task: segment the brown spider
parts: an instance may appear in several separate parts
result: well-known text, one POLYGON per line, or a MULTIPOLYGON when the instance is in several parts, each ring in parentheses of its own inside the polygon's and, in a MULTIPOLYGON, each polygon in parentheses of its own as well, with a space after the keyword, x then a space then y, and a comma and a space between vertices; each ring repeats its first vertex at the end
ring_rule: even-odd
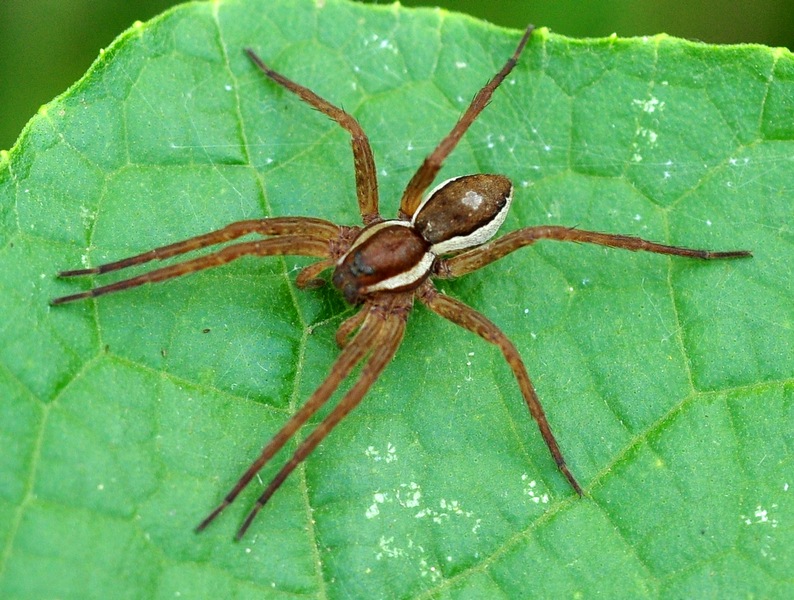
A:
POLYGON ((457 123, 415 173, 403 193, 397 219, 386 220, 379 215, 375 164, 368 138, 355 118, 307 89, 269 68, 250 48, 244 51, 265 75, 335 121, 351 134, 358 203, 364 226, 341 226, 321 219, 302 217, 277 217, 240 221, 215 231, 97 267, 61 272, 60 277, 102 274, 154 260, 161 260, 256 233, 268 238, 235 243, 210 254, 168 266, 121 281, 52 300, 53 305, 98 296, 152 282, 158 282, 229 262, 243 256, 297 255, 321 258, 300 272, 295 282, 300 289, 320 285, 319 273, 333 267, 332 281, 350 304, 362 305, 359 311, 340 325, 335 338, 341 350, 327 378, 277 433, 217 507, 198 525, 197 531, 203 530, 232 502, 262 468, 323 405, 359 363, 364 363, 359 377, 338 404, 304 440, 260 496, 235 536, 239 540, 267 501, 289 475, 360 401, 398 350, 415 298, 434 312, 499 347, 516 378, 525 401, 557 465, 578 495, 584 492, 566 464, 517 349, 498 327, 477 311, 435 290, 432 278, 448 279, 468 274, 540 239, 581 242, 626 249, 704 259, 751 257, 748 251, 713 252, 658 244, 634 237, 580 230, 561 226, 525 227, 488 243, 505 219, 512 200, 512 183, 503 175, 479 174, 457 177, 440 184, 422 200, 422 196, 459 140, 490 100, 494 91, 513 69, 534 28, 529 25, 511 57, 493 79, 480 90, 457 123))

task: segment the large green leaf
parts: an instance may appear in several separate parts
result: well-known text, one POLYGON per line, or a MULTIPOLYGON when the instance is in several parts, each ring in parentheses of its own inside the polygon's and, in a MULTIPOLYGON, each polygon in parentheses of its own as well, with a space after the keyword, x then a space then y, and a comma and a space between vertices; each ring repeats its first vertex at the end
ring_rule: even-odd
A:
POLYGON ((458 15, 341 2, 234 0, 186 5, 122 35, 76 86, 41 110, 0 165, 0 596, 4 598, 347 597, 353 598, 794 596, 794 310, 792 208, 794 185, 794 61, 787 51, 752 46, 721 48, 667 38, 572 40, 538 31, 512 75, 448 161, 442 176, 474 172, 503 172, 517 183, 516 201, 504 229, 555 222, 710 249, 752 248, 753 260, 708 263, 547 241, 443 288, 491 317, 515 342, 526 361, 565 455, 588 495, 577 499, 554 465, 497 350, 419 307, 412 315, 403 348, 365 400, 275 496, 241 543, 232 542, 233 531, 285 454, 203 535, 191 531, 263 445, 327 374, 335 354, 334 329, 351 311, 333 289, 296 292, 293 275, 306 260, 251 259, 180 280, 68 306, 50 307, 47 300, 93 283, 55 279, 57 270, 99 264, 242 219, 267 215, 313 215, 352 225, 358 222, 348 138, 339 127, 261 77, 241 52, 250 44, 275 67, 353 112, 370 135, 380 172, 383 214, 394 214, 401 188, 472 97, 512 51, 519 36, 458 15))

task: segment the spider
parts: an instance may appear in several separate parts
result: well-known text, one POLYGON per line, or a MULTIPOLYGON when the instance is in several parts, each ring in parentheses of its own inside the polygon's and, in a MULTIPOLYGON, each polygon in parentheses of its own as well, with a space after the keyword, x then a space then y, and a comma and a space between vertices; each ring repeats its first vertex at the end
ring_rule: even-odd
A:
POLYGON ((472 174, 446 180, 423 197, 447 157, 516 64, 534 29, 530 24, 508 61, 478 93, 450 132, 426 158, 404 189, 397 218, 385 220, 378 210, 378 186, 373 155, 368 138, 355 118, 305 87, 272 70, 252 49, 244 49, 248 57, 267 77, 343 127, 351 135, 357 198, 363 226, 346 226, 310 217, 274 217, 234 222, 221 229, 100 266, 61 272, 60 277, 99 275, 155 260, 163 260, 256 233, 265 238, 231 244, 205 255, 51 301, 55 305, 98 296, 219 266, 244 256, 298 255, 321 259, 304 268, 295 279, 299 289, 321 285, 320 273, 333 267, 332 282, 348 302, 361 308, 341 324, 335 336, 341 351, 327 377, 305 403, 274 436, 217 507, 195 529, 202 532, 232 502, 270 460, 325 403, 359 363, 362 370, 341 400, 301 443, 259 497, 238 530, 236 540, 242 538, 255 517, 289 475, 360 401, 394 356, 402 340, 409 314, 416 300, 436 314, 468 330, 499 348, 518 382, 519 389, 559 470, 580 497, 584 492, 565 461, 516 347, 492 321, 472 308, 437 290, 432 280, 456 278, 479 269, 519 249, 544 239, 589 243, 623 249, 703 259, 726 259, 752 256, 749 251, 714 252, 659 244, 635 237, 581 230, 562 226, 525 227, 489 242, 506 218, 514 190, 508 177, 496 174, 472 174))

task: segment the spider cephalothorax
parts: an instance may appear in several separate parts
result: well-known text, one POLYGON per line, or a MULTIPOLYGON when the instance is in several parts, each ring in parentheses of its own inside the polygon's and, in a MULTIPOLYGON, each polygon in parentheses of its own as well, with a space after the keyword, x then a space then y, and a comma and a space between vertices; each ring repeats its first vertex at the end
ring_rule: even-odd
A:
POLYGON ((340 325, 336 339, 342 349, 327 378, 300 409, 280 429, 223 500, 197 527, 202 530, 230 503, 309 418, 319 410, 359 363, 364 363, 358 378, 324 420, 308 435, 263 492, 236 535, 239 540, 261 508, 294 469, 359 402, 395 354, 401 342, 408 315, 417 299, 433 312, 477 334, 500 349, 517 380, 520 391, 558 467, 579 495, 583 491, 565 462, 519 354, 512 342, 488 318, 457 300, 436 291, 432 278, 454 278, 472 272, 540 239, 573 241, 701 259, 750 257, 747 251, 712 252, 658 244, 634 237, 588 231, 559 226, 526 227, 489 242, 504 221, 512 199, 512 184, 506 176, 481 174, 458 177, 442 183, 421 200, 445 160, 516 63, 534 28, 529 26, 514 53, 492 80, 480 90, 455 126, 417 170, 404 191, 397 220, 383 220, 378 209, 378 188, 374 161, 368 138, 354 117, 271 69, 250 49, 245 52, 265 75, 338 123, 350 133, 354 158, 357 197, 364 227, 340 226, 325 220, 303 217, 274 217, 235 222, 219 230, 93 268, 61 272, 60 277, 105 273, 154 260, 161 260, 256 233, 266 238, 232 244, 209 254, 83 292, 54 299, 51 304, 60 304, 159 281, 227 263, 245 255, 297 255, 321 258, 298 274, 296 284, 302 288, 317 285, 319 274, 333 266, 332 281, 350 304, 362 305, 358 312, 340 325))

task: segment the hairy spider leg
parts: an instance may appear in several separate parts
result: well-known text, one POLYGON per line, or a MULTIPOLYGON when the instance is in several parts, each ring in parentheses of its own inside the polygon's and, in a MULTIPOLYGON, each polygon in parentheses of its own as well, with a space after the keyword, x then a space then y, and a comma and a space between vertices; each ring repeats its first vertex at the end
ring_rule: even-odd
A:
POLYGON ((516 230, 484 245, 443 260, 438 264, 438 276, 444 278, 458 277, 479 269, 521 248, 532 244, 541 239, 586 243, 636 251, 641 251, 706 260, 744 258, 753 256, 751 251, 741 250, 720 252, 660 244, 637 237, 597 232, 559 226, 536 226, 516 230))
POLYGON ((359 378, 334 409, 301 444, 291 458, 272 480, 243 523, 236 536, 238 540, 242 537, 258 512, 298 464, 305 459, 339 421, 355 407, 391 359, 400 343, 405 326, 407 310, 410 306, 410 292, 379 303, 367 303, 356 315, 345 322, 360 326, 350 343, 346 345, 332 366, 328 376, 307 401, 274 436, 222 501, 196 528, 197 533, 204 530, 226 507, 230 505, 263 467, 328 400, 341 383, 361 361, 366 361, 359 378))
POLYGON ((247 255, 263 256, 284 255, 294 255, 326 258, 330 256, 329 241, 306 236, 287 235, 279 237, 234 244, 212 253, 151 271, 137 276, 75 294, 56 298, 50 301, 50 305, 57 305, 87 298, 95 297, 143 285, 167 280, 205 269, 222 265, 247 255))
POLYGON ((326 282, 318 276, 325 270, 331 268, 336 264, 336 260, 332 258, 328 258, 311 264, 303 268, 298 274, 295 281, 296 285, 299 289, 309 289, 322 287, 326 282))
MULTIPOLYGON (((231 504, 252 479, 281 448, 289 441, 299 428, 325 404, 341 383, 372 348, 377 337, 377 329, 371 325, 367 327, 361 327, 354 338, 356 342, 343 350, 332 365, 328 376, 303 405, 282 427, 262 450, 259 456, 249 467, 222 501, 196 528, 197 532, 206 528, 227 506, 231 504)), ((367 315, 367 307, 363 307, 358 314, 367 315)))
POLYGON ((246 48, 245 52, 255 65, 269 78, 297 96, 303 101, 333 120, 350 133, 354 160, 356 189, 360 213, 365 225, 381 220, 378 208, 378 186, 375 163, 371 147, 367 136, 356 119, 348 113, 332 104, 307 88, 293 81, 273 70, 250 48, 246 48))
POLYGON ((360 310, 354 315, 343 322, 337 330, 335 338, 338 347, 343 348, 350 342, 351 336, 360 326, 366 316, 366 311, 360 310))
MULTIPOLYGON (((236 534, 235 539, 240 540, 260 510, 295 468, 305 459, 342 419, 355 408, 394 356, 402 340, 406 324, 405 315, 379 315, 373 317, 382 320, 378 324, 371 354, 363 366, 362 371, 358 379, 327 417, 306 437, 289 460, 276 475, 258 499, 236 534)), ((346 348, 357 345, 351 342, 346 348)))
POLYGON ((309 237, 329 241, 338 237, 340 228, 333 223, 320 219, 308 217, 276 217, 237 221, 219 229, 123 259, 91 268, 63 271, 58 273, 58 277, 67 277, 102 274, 157 260, 162 260, 207 247, 230 241, 246 235, 254 233, 265 236, 293 235, 309 237))
POLYGON ((459 119, 448 135, 442 140, 431 154, 427 156, 406 187, 403 193, 400 206, 400 214, 401 218, 407 219, 412 217, 420 204, 425 191, 433 181, 444 161, 458 143, 463 135, 477 117, 488 104, 494 92, 511 71, 517 63, 518 59, 534 29, 534 25, 529 25, 521 39, 514 53, 507 61, 502 68, 476 95, 465 112, 459 119))
POLYGON ((553 434, 544 411, 518 351, 506 335, 489 319, 474 309, 455 299, 438 292, 431 283, 426 282, 418 294, 420 301, 432 311, 442 317, 474 333, 483 339, 499 348, 515 377, 531 415, 539 427, 542 436, 557 466, 567 479, 578 495, 583 496, 582 488, 569 469, 553 434))

